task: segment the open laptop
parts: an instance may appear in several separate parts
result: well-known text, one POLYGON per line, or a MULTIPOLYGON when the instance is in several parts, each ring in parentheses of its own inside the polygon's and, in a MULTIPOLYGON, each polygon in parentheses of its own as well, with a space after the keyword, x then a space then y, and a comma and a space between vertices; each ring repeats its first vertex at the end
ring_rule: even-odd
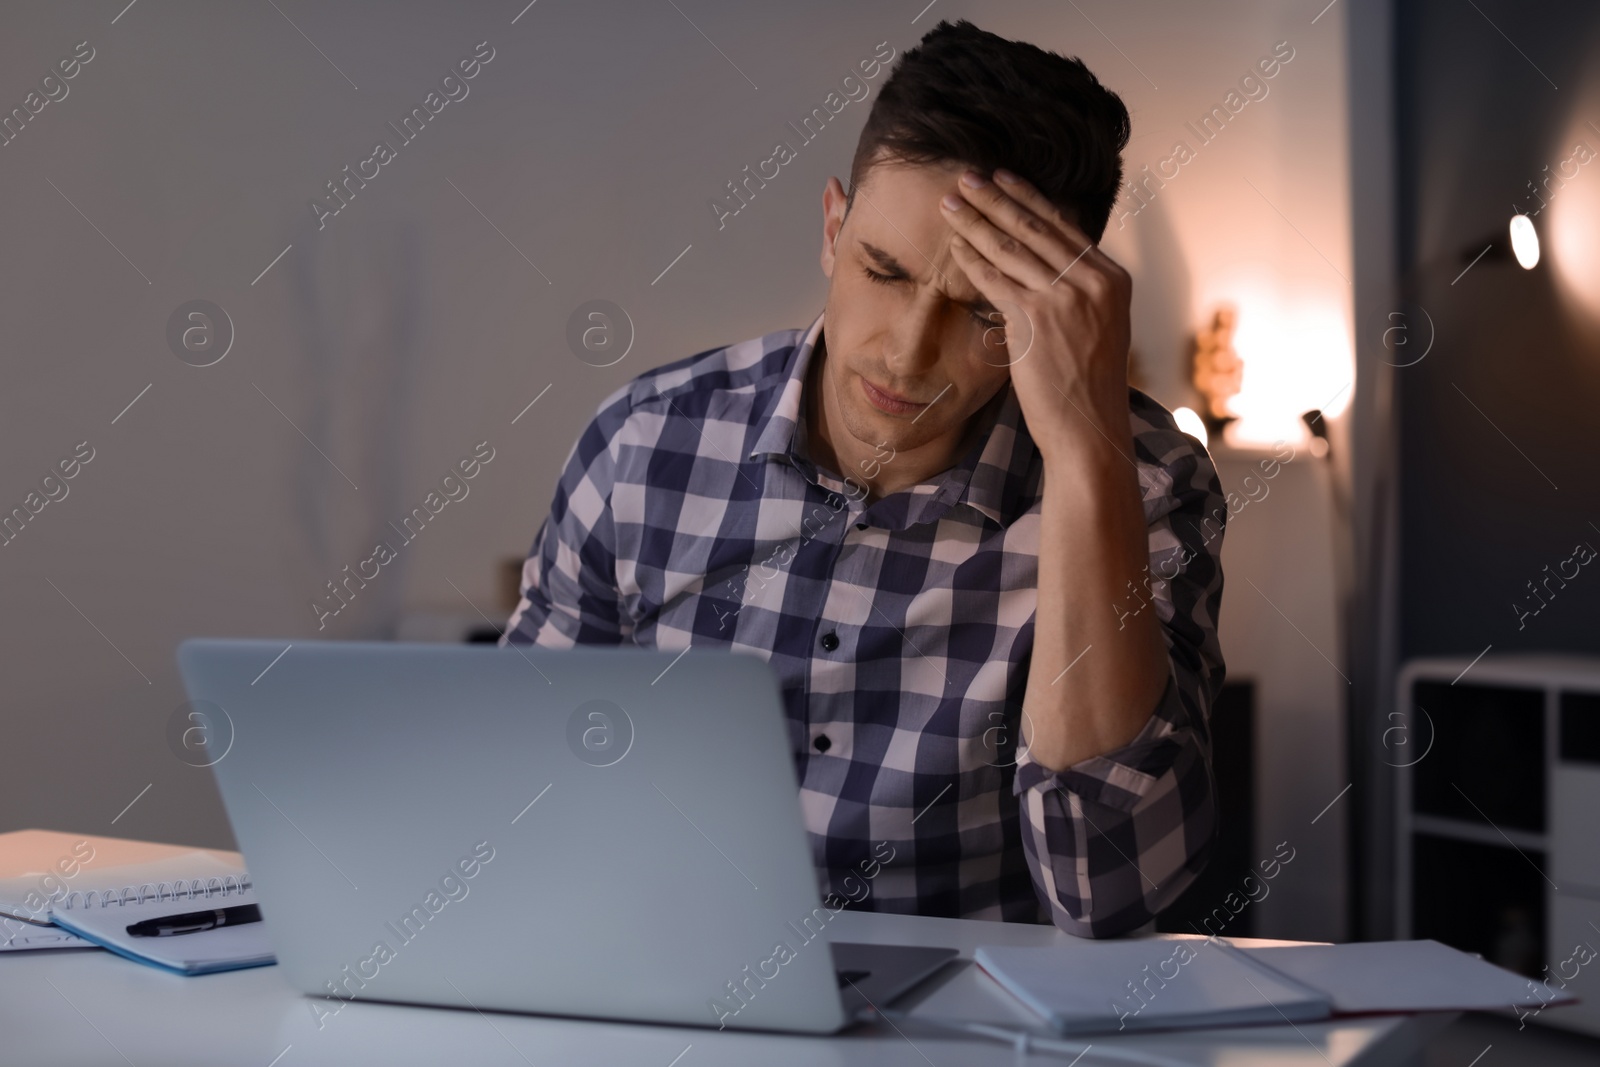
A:
MULTIPOLYGON (((871 1003, 883 1006, 943 966, 955 950, 832 943, 802 820, 779 683, 763 658, 724 651, 511 647, 198 639, 182 643, 177 658, 191 701, 212 717, 207 753, 283 971, 294 987, 311 995, 722 1027, 828 1033, 845 1027, 871 1003)), ((308 1002, 335 1013, 341 1002, 308 1002)))

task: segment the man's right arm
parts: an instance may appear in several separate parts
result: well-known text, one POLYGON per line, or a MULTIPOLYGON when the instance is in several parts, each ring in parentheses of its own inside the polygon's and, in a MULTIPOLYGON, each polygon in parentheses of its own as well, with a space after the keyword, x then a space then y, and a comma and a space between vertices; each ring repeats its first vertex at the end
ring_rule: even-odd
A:
POLYGON ((618 452, 618 434, 631 411, 631 382, 608 395, 570 451, 556 489, 549 514, 540 526, 522 570, 520 603, 510 618, 500 644, 535 644, 556 649, 581 644, 623 644, 631 639, 633 626, 623 607, 616 584, 616 534, 611 503, 618 452))

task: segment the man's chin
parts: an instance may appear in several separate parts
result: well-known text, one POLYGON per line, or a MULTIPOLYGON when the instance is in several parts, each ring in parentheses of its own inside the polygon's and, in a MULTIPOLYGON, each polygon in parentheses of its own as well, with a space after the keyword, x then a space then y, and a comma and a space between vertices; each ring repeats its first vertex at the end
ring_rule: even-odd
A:
POLYGON ((938 435, 938 427, 930 425, 931 419, 910 415, 902 417, 879 411, 867 403, 863 403, 854 413, 848 424, 851 433, 861 444, 874 449, 885 447, 897 450, 907 450, 938 435))

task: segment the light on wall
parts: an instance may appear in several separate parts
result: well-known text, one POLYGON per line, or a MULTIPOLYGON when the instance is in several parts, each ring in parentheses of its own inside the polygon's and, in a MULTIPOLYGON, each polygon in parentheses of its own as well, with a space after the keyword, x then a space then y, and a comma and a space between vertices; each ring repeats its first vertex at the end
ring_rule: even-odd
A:
MULTIPOLYGON (((1566 143, 1574 144, 1570 155, 1555 167, 1557 175, 1549 191, 1548 214, 1543 213, 1544 235, 1548 248, 1552 273, 1567 304, 1582 312, 1591 323, 1600 324, 1600 245, 1595 235, 1600 232, 1600 174, 1583 172, 1600 154, 1591 145, 1591 132, 1600 133, 1600 129, 1574 116, 1566 143)), ((1591 85, 1590 100, 1600 74, 1596 74, 1591 85)))

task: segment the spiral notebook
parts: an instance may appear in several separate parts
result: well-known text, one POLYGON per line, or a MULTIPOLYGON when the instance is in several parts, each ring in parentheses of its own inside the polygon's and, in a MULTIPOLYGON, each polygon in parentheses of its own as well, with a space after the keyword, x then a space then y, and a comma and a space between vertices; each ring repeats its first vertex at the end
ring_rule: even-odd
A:
POLYGON ((149 860, 81 870, 70 880, 32 873, 0 880, 0 916, 38 925, 49 925, 49 910, 75 892, 75 901, 106 894, 123 895, 141 885, 155 886, 163 882, 171 883, 179 879, 236 876, 242 873, 241 867, 228 864, 201 850, 190 850, 178 854, 149 860))
MULTIPOLYGON (((183 869, 183 875, 153 880, 146 876, 119 887, 71 891, 51 903, 49 921, 66 932, 135 961, 188 976, 273 964, 276 960, 263 922, 259 921, 174 936, 131 936, 128 927, 145 920, 257 903, 248 874, 202 853, 137 866, 183 869)), ((126 874, 132 867, 114 869, 126 874)))
MULTIPOLYGON (((50 910, 53 904, 63 901, 75 886, 79 893, 74 902, 110 893, 122 899, 135 894, 139 885, 153 887, 181 878, 238 876, 243 870, 203 850, 173 850, 173 854, 138 862, 128 862, 93 868, 74 869, 70 879, 61 877, 57 870, 29 870, 0 880, 0 952, 100 947, 51 923, 50 910)), ((0 836, 12 842, 19 838, 71 838, 38 831, 22 831, 0 836)), ((65 855, 59 842, 34 842, 56 854, 65 855)), ((98 838, 81 840, 116 846, 130 843, 98 838)), ((100 850, 115 855, 120 849, 113 847, 100 850)))

